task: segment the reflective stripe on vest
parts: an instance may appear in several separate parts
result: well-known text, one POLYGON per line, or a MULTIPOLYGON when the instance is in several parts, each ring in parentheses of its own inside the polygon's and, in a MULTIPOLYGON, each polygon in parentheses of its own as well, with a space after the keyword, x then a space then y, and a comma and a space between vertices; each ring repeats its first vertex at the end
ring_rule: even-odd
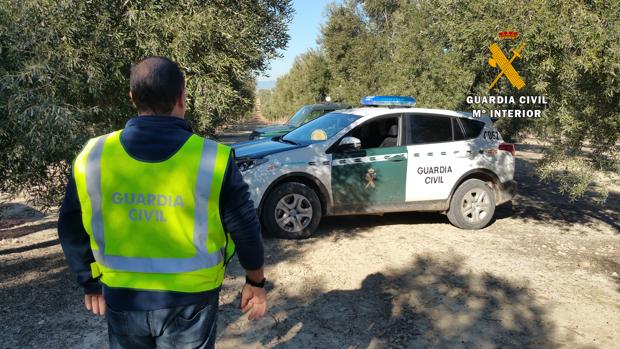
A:
MULTIPOLYGON (((106 255, 101 179, 101 167, 103 148, 107 138, 118 134, 113 133, 98 138, 87 155, 85 168, 86 188, 89 197, 92 210, 91 224, 93 237, 98 249, 93 249, 93 253, 97 262, 108 268, 121 271, 149 273, 181 273, 194 271, 212 267, 222 263, 226 255, 226 246, 209 254, 207 248, 207 242, 209 238, 208 219, 208 203, 211 192, 211 186, 216 165, 216 158, 218 151, 218 144, 210 141, 204 141, 194 190, 194 216, 193 241, 196 248, 195 256, 188 258, 150 258, 106 255)), ((228 158, 217 161, 224 161, 228 162, 228 158)))

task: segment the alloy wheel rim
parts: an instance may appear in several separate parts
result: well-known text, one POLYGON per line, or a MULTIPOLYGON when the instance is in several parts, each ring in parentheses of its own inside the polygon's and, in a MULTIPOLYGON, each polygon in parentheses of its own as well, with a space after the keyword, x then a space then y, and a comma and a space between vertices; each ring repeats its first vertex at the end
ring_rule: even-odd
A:
POLYGON ((476 224, 481 222, 489 215, 491 208, 491 204, 489 196, 487 192, 481 189, 472 189, 465 194, 461 203, 461 211, 462 215, 468 222, 476 224))
POLYGON ((274 213, 276 222, 280 228, 288 232, 299 232, 306 228, 311 222, 313 215, 313 211, 311 203, 305 196, 298 194, 287 194, 280 199, 277 204, 274 213))

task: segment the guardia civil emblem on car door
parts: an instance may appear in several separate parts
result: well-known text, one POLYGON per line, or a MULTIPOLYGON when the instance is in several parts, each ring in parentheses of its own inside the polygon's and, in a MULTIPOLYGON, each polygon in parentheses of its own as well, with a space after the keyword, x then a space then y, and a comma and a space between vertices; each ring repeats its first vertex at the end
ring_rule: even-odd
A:
POLYGON ((376 186, 374 182, 374 181, 376 177, 376 173, 374 169, 373 168, 369 168, 365 176, 366 183, 365 188, 366 189, 370 188, 374 189, 376 186))

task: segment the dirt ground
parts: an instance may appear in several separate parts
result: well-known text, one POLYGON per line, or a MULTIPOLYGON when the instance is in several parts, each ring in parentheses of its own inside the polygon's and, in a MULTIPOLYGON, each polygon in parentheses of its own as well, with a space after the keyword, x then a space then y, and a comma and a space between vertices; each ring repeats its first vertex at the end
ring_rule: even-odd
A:
MULTIPOLYGON (((538 182, 533 173, 533 163, 540 155, 540 147, 530 144, 518 144, 517 180, 520 194, 513 201, 498 208, 495 222, 481 231, 463 231, 451 226, 443 214, 406 213, 377 216, 338 217, 325 219, 315 237, 300 242, 266 238, 266 273, 270 282, 268 297, 270 308, 265 318, 251 323, 238 310, 238 293, 243 283, 243 271, 235 259, 228 271, 220 299, 217 348, 519 348, 618 348, 620 338, 620 186, 615 186, 604 206, 596 206, 586 199, 572 203, 557 193, 557 186, 538 182)), ((82 292, 69 272, 57 239, 55 211, 44 215, 21 202, 5 203, 0 223, 0 348, 106 348, 106 326, 104 320, 88 314, 82 305, 82 292)), ((254 123, 224 131, 223 141, 231 142, 245 136, 254 123)))

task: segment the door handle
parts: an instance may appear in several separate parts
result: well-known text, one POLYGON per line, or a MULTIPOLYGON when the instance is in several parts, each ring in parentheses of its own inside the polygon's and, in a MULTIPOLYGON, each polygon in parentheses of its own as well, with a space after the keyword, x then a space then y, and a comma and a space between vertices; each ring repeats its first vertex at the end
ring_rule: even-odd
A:
POLYGON ((396 156, 394 156, 389 158, 388 161, 394 162, 398 162, 406 160, 406 158, 404 156, 400 155, 396 156))

